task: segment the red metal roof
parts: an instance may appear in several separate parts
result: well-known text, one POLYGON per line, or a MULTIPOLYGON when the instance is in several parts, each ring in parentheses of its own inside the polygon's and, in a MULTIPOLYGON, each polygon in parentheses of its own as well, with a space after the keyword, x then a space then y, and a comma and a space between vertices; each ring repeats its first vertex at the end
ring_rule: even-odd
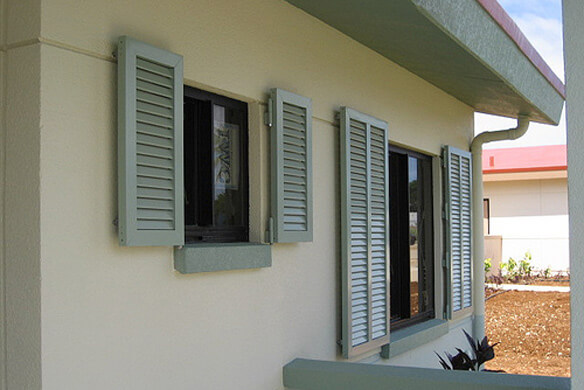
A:
POLYGON ((522 172, 567 170, 567 162, 566 145, 550 145, 548 146, 526 147, 498 149, 488 149, 483 151, 482 162, 483 173, 487 174, 492 173, 503 173, 522 172))

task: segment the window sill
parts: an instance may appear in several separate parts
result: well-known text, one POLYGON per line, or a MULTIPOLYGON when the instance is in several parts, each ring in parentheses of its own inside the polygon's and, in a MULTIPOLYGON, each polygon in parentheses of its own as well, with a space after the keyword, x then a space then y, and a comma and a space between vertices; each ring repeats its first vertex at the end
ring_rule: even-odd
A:
POLYGON ((346 390, 358 389, 363 390, 396 389, 422 390, 427 389, 445 389, 474 390, 479 389, 502 390, 570 390, 570 378, 503 374, 484 372, 474 372, 454 370, 433 369, 343 362, 296 359, 283 367, 283 385, 287 388, 301 390, 325 389, 346 390))
POLYGON ((177 271, 184 274, 232 270, 250 269, 270 267, 272 262, 271 257, 271 246, 266 244, 246 243, 232 243, 214 244, 200 244, 188 245, 181 247, 175 247, 174 252, 174 266, 177 271))
POLYGON ((387 359, 397 356, 403 353, 428 343, 448 333, 449 329, 448 322, 444 320, 432 319, 406 328, 400 329, 391 333, 391 339, 390 344, 382 347, 381 356, 387 359))

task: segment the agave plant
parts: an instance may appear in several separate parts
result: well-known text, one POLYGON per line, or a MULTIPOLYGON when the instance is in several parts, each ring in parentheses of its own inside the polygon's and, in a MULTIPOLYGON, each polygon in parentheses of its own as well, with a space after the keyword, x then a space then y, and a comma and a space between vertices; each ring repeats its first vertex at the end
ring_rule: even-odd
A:
POLYGON ((445 355, 448 361, 435 352, 439 359, 440 364, 444 369, 449 370, 481 371, 481 366, 486 362, 494 358, 495 357, 494 348, 498 343, 490 345, 486 336, 480 342, 472 337, 464 330, 463 331, 467 340, 471 347, 474 357, 469 356, 468 354, 459 348, 455 348, 458 352, 455 356, 445 351, 445 355))

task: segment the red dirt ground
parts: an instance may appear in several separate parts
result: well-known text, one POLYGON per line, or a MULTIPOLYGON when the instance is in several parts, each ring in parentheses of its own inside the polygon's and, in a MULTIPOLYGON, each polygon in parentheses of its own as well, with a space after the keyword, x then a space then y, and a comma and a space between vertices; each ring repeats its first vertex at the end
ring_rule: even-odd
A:
MULTIPOLYGON (((495 348, 495 358, 486 364, 486 368, 492 370, 503 370, 508 373, 517 374, 556 376, 570 376, 570 318, 569 293, 545 292, 530 292, 508 291, 495 296, 486 302, 486 332, 490 343, 501 342, 495 348)), ((495 291, 488 289, 486 296, 492 295, 495 291)))

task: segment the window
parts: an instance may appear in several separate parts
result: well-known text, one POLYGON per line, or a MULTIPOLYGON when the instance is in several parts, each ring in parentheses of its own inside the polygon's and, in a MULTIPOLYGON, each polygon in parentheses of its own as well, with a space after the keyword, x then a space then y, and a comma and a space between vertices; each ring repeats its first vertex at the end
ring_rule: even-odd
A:
POLYGON ((208 242, 244 242, 249 240, 248 213, 248 152, 247 104, 242 102, 186 86, 184 90, 184 162, 185 212, 185 243, 208 242))
POLYGON ((490 199, 484 197, 483 202, 483 222, 484 234, 489 235, 490 235, 490 199))
POLYGON ((391 328, 395 329, 434 317, 433 254, 433 236, 432 189, 431 158, 422 154, 391 146, 389 156, 390 178, 389 182, 390 204, 390 272, 391 328))
MULTIPOLYGON (((250 242, 249 215, 248 108, 246 103, 189 87, 183 85, 183 56, 122 35, 118 41, 117 53, 118 63, 118 237, 121 246, 175 246, 175 266, 186 272, 206 271, 209 267, 190 266, 199 259, 191 258, 190 253, 200 252, 204 246, 212 252, 213 243, 232 243, 221 247, 250 246, 250 242), (207 243, 188 250, 180 251, 186 243, 207 243)), ((271 242, 311 242, 313 234, 312 182, 312 100, 274 87, 270 92, 266 119, 271 128, 271 215, 269 219, 267 239, 271 242)), ((252 236, 258 244, 263 240, 257 228, 252 236)), ((264 264, 271 263, 271 256, 264 256, 264 264)), ((255 175, 260 174, 258 167, 262 164, 255 164, 255 175)), ((201 260, 199 264, 211 264, 201 260)))

